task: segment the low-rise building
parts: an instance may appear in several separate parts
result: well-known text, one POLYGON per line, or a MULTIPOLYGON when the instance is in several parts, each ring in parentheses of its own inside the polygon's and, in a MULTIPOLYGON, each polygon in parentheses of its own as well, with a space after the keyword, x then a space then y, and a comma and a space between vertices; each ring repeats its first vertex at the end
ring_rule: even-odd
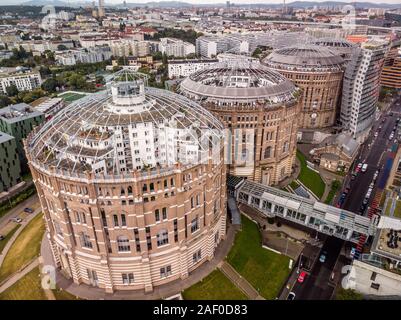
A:
POLYGON ((349 135, 344 133, 339 134, 330 136, 326 138, 316 147, 309 152, 313 157, 314 160, 320 162, 320 167, 324 168, 330 171, 334 171, 343 170, 347 171, 350 167, 355 159, 359 148, 359 143, 353 138, 349 135))
POLYGON ((108 60, 112 57, 112 53, 110 47, 106 46, 98 46, 100 47, 95 47, 87 49, 73 50, 66 51, 64 52, 60 52, 56 54, 55 58, 58 64, 65 65, 74 65, 77 63, 96 63, 108 60))
POLYGON ((216 59, 185 59, 181 60, 168 60, 168 77, 171 79, 175 78, 186 77, 195 72, 213 64, 219 61, 216 59))
POLYGON ((30 104, 35 110, 40 112, 44 114, 45 118, 48 119, 52 117, 53 116, 65 106, 64 100, 61 98, 55 98, 43 97, 36 100, 30 104))
POLYGON ((18 155, 17 150, 15 138, 5 133, 0 132, 0 193, 6 191, 21 181, 20 173, 21 169, 18 155))

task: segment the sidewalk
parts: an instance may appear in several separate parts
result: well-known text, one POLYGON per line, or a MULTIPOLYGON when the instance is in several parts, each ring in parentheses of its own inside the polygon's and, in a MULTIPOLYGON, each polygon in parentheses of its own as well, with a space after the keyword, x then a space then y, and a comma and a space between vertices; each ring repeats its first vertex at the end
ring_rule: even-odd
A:
POLYGON ((40 259, 36 258, 21 270, 19 272, 15 273, 4 282, 0 287, 0 292, 3 292, 10 287, 35 268, 35 267, 39 266, 39 260, 40 259))
POLYGON ((26 219, 22 221, 21 226, 13 235, 8 242, 0 255, 0 268, 9 250, 13 244, 16 239, 19 235, 24 229, 29 222, 41 212, 41 208, 37 208, 34 213, 30 214, 26 219))
POLYGON ((260 296, 257 290, 245 279, 228 263, 224 260, 219 266, 220 269, 232 282, 234 284, 247 295, 250 300, 266 300, 261 296, 260 296))
MULTIPOLYGON (((221 262, 225 259, 233 244, 236 232, 239 228, 229 225, 225 240, 217 247, 213 259, 204 263, 197 269, 190 273, 189 277, 183 280, 179 279, 168 284, 155 287, 153 292, 145 293, 144 290, 118 291, 111 293, 106 293, 104 289, 83 284, 76 284, 70 279, 65 278, 58 269, 56 276, 57 287, 62 289, 80 298, 91 300, 158 300, 167 298, 181 292, 204 278, 217 268, 221 262)), ((50 244, 46 232, 42 240, 41 251, 44 265, 54 265, 50 244)))

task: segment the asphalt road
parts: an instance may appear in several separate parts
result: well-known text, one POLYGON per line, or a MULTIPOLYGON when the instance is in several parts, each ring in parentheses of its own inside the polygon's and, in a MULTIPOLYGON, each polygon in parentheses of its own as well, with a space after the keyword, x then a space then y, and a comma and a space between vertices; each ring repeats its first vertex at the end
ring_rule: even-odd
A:
POLYGON ((0 229, 4 227, 9 221, 11 219, 19 216, 23 211, 26 207, 31 207, 36 203, 39 201, 37 194, 35 194, 16 206, 0 218, 0 229))
MULTIPOLYGON (((401 106, 395 105, 401 102, 401 97, 392 106, 389 112, 393 112, 393 116, 384 115, 376 122, 370 135, 361 148, 358 156, 355 162, 355 166, 360 162, 368 163, 368 167, 366 173, 359 172, 355 179, 351 181, 351 171, 344 180, 343 190, 348 184, 351 188, 342 206, 345 209, 360 214, 359 211, 375 172, 377 169, 382 167, 386 158, 386 154, 393 143, 388 138, 395 124, 397 117, 401 117, 401 106), (377 137, 373 136, 380 124, 382 128, 377 137)), ((343 240, 333 237, 327 237, 318 256, 323 252, 327 252, 326 260, 323 264, 317 258, 311 270, 306 277, 303 283, 299 283, 296 276, 291 278, 290 289, 296 296, 296 300, 328 300, 332 297, 335 287, 330 281, 334 271, 335 266, 345 242, 343 240)), ((341 259, 341 264, 347 263, 346 259, 341 259)), ((370 201, 374 196, 375 189, 374 187, 370 201)), ((367 209, 362 213, 367 215, 367 209)), ((381 178, 379 174, 377 181, 381 178)), ((339 268, 337 264, 336 273, 339 268)))
MULTIPOLYGON (((374 138, 373 135, 376 130, 372 130, 372 133, 368 140, 364 143, 358 158, 355 162, 355 167, 359 162, 367 163, 368 167, 366 172, 359 172, 353 182, 350 178, 350 174, 346 177, 346 181, 351 187, 349 192, 342 207, 347 210, 360 214, 361 206, 370 185, 373 179, 373 175, 377 169, 382 169, 384 162, 386 158, 386 154, 394 142, 388 139, 398 116, 398 112, 393 114, 393 116, 384 116, 384 122, 382 122, 383 117, 379 119, 377 124, 375 125, 375 129, 381 125, 382 127, 381 131, 378 133, 378 137, 374 138)), ((375 191, 374 187, 370 200, 373 199, 373 195, 375 191)), ((380 173, 376 182, 377 183, 380 179, 380 173)), ((362 214, 367 215, 367 209, 362 214)), ((391 110, 395 110, 394 106, 391 110)))

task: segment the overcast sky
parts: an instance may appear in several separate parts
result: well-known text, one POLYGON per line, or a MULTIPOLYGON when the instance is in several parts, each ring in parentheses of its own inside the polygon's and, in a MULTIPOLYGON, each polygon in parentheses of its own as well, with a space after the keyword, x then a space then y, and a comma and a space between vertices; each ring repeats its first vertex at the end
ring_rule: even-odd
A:
MULTIPOLYGON (((269 1, 263 0, 231 0, 230 3, 239 3, 243 4, 250 3, 282 3, 284 0, 267 0, 269 1)), ((204 4, 217 3, 225 3, 225 0, 177 0, 183 2, 201 4, 206 3, 204 4)), ((363 2, 380 3, 384 3, 399 4, 401 0, 381 0, 377 1, 363 0, 357 0, 354 2, 363 2)), ((0 0, 0 5, 16 4, 20 4, 29 0, 0 0)), ((126 0, 127 3, 144 3, 153 1, 157 2, 170 1, 168 0, 126 0)), ((91 4, 92 0, 60 0, 67 3, 82 2, 87 2, 91 4)), ((123 3, 123 0, 107 0, 104 2, 114 4, 123 3)), ((323 0, 305 0, 308 1, 317 2, 315 3, 323 2, 323 0)), ((338 1, 350 3, 352 1, 342 0, 334 0, 338 1)), ((292 0, 288 0, 285 2, 289 3, 293 2, 292 0)))

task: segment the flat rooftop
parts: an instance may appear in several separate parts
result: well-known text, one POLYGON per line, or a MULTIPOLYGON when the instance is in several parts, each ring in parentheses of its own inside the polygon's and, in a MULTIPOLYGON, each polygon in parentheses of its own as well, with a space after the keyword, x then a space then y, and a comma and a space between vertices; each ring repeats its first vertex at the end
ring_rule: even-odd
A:
POLYGON ((376 235, 374 241, 372 245, 372 252, 384 257, 395 260, 401 261, 401 231, 394 231, 391 229, 386 228, 384 229, 379 229, 379 231, 376 235))
POLYGON ((13 123, 26 120, 35 117, 43 115, 43 113, 38 111, 36 111, 29 105, 25 103, 18 103, 20 104, 11 105, 4 108, 0 109, 0 119, 8 123, 13 123))
POLYGON ((0 133, 0 144, 1 144, 10 140, 14 139, 15 138, 5 133, 1 132, 0 133))

